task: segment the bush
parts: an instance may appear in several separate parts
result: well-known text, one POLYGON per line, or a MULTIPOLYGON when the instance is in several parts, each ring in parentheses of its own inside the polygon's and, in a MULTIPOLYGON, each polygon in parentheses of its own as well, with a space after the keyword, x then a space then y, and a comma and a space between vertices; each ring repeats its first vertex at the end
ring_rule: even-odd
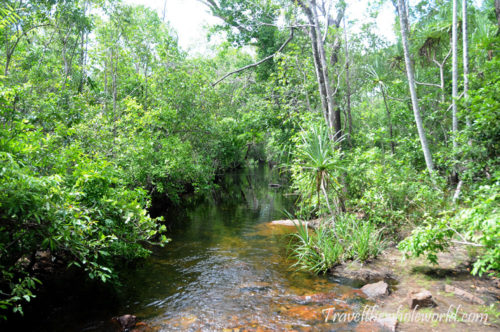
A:
POLYGON ((499 191, 500 177, 497 173, 497 182, 492 186, 483 186, 473 193, 472 198, 467 202, 469 206, 458 211, 451 211, 444 213, 442 217, 431 221, 413 231, 411 236, 400 243, 399 248, 409 256, 415 256, 426 255, 431 262, 437 264, 437 253, 448 249, 453 244, 472 246, 480 248, 471 273, 481 275, 486 272, 497 275, 500 268, 500 222, 500 203, 500 195, 499 191))
POLYGON ((21 303, 33 297, 33 291, 39 282, 33 270, 36 253, 46 250, 69 266, 75 265, 85 271, 90 278, 105 282, 115 277, 114 267, 117 258, 132 259, 147 256, 150 252, 145 245, 166 243, 167 239, 159 234, 166 229, 158 224, 158 220, 150 218, 146 210, 149 205, 149 200, 145 190, 128 188, 120 177, 121 170, 98 155, 90 156, 83 153, 76 145, 61 146, 55 150, 52 144, 59 139, 48 136, 41 144, 33 145, 29 143, 35 137, 40 137, 40 132, 32 127, 22 134, 9 139, 1 140, 0 165, 0 269, 0 309, 11 307, 16 311, 22 312, 21 303))
POLYGON ((380 225, 387 227, 388 231, 397 231, 402 224, 417 224, 428 215, 436 215, 446 204, 445 188, 446 184, 438 179, 433 183, 427 173, 419 172, 409 165, 405 165, 389 156, 384 156, 378 148, 374 148, 364 151, 357 149, 346 155, 346 181, 349 199, 346 203, 349 210, 360 211, 369 219, 380 225))
POLYGON ((310 231, 305 223, 300 222, 296 226, 298 232, 293 234, 289 246, 290 258, 297 260, 293 265, 299 269, 311 271, 315 273, 325 272, 336 265, 349 260, 358 260, 363 262, 378 255, 382 251, 384 244, 381 238, 380 232, 372 222, 368 221, 358 220, 352 215, 345 214, 337 218, 334 222, 322 224, 318 230, 314 231, 310 231))

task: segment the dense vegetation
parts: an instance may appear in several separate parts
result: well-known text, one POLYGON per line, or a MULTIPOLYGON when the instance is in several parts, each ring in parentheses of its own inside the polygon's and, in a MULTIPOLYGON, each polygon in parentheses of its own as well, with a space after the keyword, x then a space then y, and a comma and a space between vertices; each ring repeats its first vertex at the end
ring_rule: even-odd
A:
POLYGON ((325 6, 322 1, 253 0, 201 1, 224 22, 210 30, 228 38, 207 57, 192 57, 179 48, 174 32, 153 10, 112 0, 44 1, 3 1, 0 10, 0 211, 0 309, 22 311, 22 305, 34 296, 41 275, 40 255, 49 252, 51 263, 79 269, 94 279, 117 281, 116 265, 148 255, 152 246, 168 242, 162 220, 148 216, 151 199, 166 198, 172 204, 181 203, 182 192, 205 193, 213 188, 216 177, 251 160, 278 163, 289 174, 298 197, 298 216, 305 219, 327 216, 328 221, 314 234, 300 225, 294 249, 298 267, 320 272, 347 259, 364 260, 377 254, 383 238, 399 241, 400 249, 411 255, 425 254, 435 263, 436 253, 456 244, 474 248, 474 273, 498 273, 500 258, 499 166, 500 136, 500 36, 500 3, 488 0, 479 8, 470 4, 466 10, 452 9, 452 1, 423 1, 409 9, 402 0, 394 7, 401 19, 394 22, 399 40, 390 43, 373 33, 369 22, 353 35, 345 18, 346 2, 325 6), (241 46, 250 46, 256 51, 249 54, 241 46))

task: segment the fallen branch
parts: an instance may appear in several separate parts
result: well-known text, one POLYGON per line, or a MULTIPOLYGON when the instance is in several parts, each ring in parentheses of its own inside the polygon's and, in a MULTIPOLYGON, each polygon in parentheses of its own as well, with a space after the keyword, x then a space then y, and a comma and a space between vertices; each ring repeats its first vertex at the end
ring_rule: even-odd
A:
POLYGON ((276 52, 264 58, 259 61, 252 64, 248 65, 226 74, 212 84, 212 88, 213 87, 225 79, 229 76, 259 65, 272 58, 277 54, 281 52, 293 38, 294 34, 294 29, 292 26, 289 38, 286 40, 276 52))

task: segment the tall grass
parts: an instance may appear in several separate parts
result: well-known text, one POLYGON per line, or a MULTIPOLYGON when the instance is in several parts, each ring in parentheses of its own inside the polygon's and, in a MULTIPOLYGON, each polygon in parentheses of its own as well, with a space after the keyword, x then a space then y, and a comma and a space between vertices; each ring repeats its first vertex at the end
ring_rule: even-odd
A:
POLYGON ((307 224, 300 222, 296 225, 297 229, 297 233, 292 234, 289 244, 289 258, 296 260, 292 267, 317 273, 322 273, 335 266, 349 260, 358 260, 362 262, 378 255, 381 251, 384 244, 380 232, 372 222, 368 221, 357 220, 354 216, 346 214, 337 217, 334 223, 323 223, 318 230, 312 230, 308 229, 307 224))

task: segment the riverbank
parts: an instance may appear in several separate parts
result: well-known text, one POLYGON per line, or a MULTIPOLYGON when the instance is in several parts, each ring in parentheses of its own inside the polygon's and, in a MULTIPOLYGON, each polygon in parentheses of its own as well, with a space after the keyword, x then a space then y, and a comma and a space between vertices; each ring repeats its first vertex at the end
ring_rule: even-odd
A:
MULTIPOLYGON (((354 312, 360 314, 359 320, 364 320, 357 325, 356 331, 372 331, 380 329, 403 331, 497 331, 500 327, 500 280, 495 278, 472 276, 470 272, 472 261, 466 250, 458 247, 453 247, 451 251, 438 254, 438 265, 433 265, 421 258, 405 258, 401 252, 393 246, 386 249, 376 258, 362 264, 358 262, 347 262, 330 269, 329 274, 341 282, 348 283, 363 290, 362 286, 372 284, 381 291, 373 296, 366 296, 368 300, 363 307, 354 312), (422 308, 423 303, 417 308, 411 308, 412 297, 419 293, 430 293, 429 307, 422 308), (380 322, 371 321, 366 317, 378 317, 380 322)), ((278 220, 270 223, 270 227, 294 227, 294 220, 278 220)), ((312 228, 317 227, 317 221, 312 221, 307 224, 312 228)), ((335 316, 335 319, 349 319, 344 317, 335 316)), ((330 316, 324 318, 333 319, 333 311, 330 316)), ((355 316, 350 317, 355 320, 355 316)))

